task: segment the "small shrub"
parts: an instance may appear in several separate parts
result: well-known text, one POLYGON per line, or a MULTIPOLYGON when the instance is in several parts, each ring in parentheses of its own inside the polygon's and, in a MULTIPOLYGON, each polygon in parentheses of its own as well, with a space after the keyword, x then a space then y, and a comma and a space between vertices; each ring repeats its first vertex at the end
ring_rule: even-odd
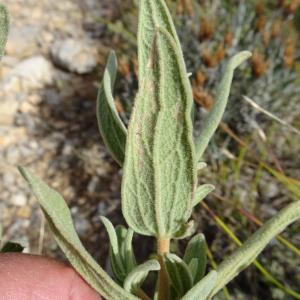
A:
POLYGON ((110 237, 110 262, 114 280, 109 277, 84 248, 76 234, 68 207, 60 195, 24 167, 19 168, 21 173, 32 189, 39 202, 57 242, 73 266, 95 290, 107 299, 151 299, 142 289, 142 285, 150 271, 158 272, 154 298, 159 300, 176 299, 188 300, 195 299, 210 299, 214 296, 255 259, 271 239, 300 217, 300 201, 291 203, 263 226, 214 270, 206 271, 206 256, 207 248, 204 235, 194 233, 194 222, 191 218, 192 210, 215 188, 209 184, 198 185, 198 174, 206 166, 201 160, 204 152, 222 117, 228 98, 234 70, 252 54, 247 51, 239 52, 229 60, 222 80, 216 94, 216 100, 205 121, 200 134, 193 139, 193 125, 192 121, 193 103, 192 90, 186 70, 178 37, 169 12, 164 0, 140 0, 138 41, 139 73, 139 89, 131 116, 128 128, 125 127, 117 113, 112 94, 116 73, 117 63, 114 51, 110 55, 99 92, 97 113, 100 131, 104 142, 114 158, 124 169, 122 188, 122 210, 129 227, 120 226, 114 227, 108 219, 101 217, 110 237), (157 242, 157 255, 141 264, 137 264, 132 246, 133 233, 154 237, 157 242), (175 239, 190 238, 182 258, 170 251, 170 242, 175 239))

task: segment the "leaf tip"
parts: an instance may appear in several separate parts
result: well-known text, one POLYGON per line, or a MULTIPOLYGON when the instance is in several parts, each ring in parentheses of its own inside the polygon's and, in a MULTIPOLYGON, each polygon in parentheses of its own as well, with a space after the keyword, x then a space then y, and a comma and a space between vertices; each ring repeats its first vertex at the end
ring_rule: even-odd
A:
POLYGON ((232 68, 233 69, 235 69, 241 64, 252 56, 252 53, 249 51, 245 50, 238 53, 231 58, 229 64, 232 68))

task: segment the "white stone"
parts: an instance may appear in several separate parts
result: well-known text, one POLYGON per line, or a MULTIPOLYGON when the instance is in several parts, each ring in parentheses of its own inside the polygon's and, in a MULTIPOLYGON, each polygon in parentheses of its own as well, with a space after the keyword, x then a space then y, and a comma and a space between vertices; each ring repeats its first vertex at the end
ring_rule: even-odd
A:
POLYGON ((89 73, 96 67, 97 63, 97 53, 96 48, 92 45, 90 40, 87 39, 77 40, 71 38, 67 38, 69 39, 55 41, 51 49, 51 53, 54 63, 62 68, 74 73, 83 74, 89 73))
POLYGON ((4 92, 14 92, 27 91, 41 88, 48 84, 52 83, 53 77, 53 71, 51 63, 47 59, 40 55, 23 60, 17 65, 4 77, 3 82, 1 87, 4 92))
POLYGON ((27 201, 27 199, 25 195, 20 193, 19 194, 15 194, 12 198, 11 201, 13 205, 18 206, 22 206, 26 205, 27 201))

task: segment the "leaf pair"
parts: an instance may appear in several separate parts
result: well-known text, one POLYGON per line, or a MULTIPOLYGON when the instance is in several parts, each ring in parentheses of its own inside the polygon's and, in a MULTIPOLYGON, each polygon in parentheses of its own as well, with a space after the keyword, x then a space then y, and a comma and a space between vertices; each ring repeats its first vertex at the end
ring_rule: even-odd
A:
POLYGON ((171 284, 171 292, 170 299, 180 299, 195 285, 204 277, 206 268, 206 250, 207 252, 205 239, 203 234, 196 234, 190 241, 187 246, 183 260, 174 254, 165 254, 165 263, 168 274, 171 284))
POLYGON ((127 229, 123 226, 119 225, 115 229, 110 221, 106 218, 102 216, 101 219, 107 230, 109 236, 110 242, 110 246, 109 253, 110 263, 114 277, 119 284, 123 286, 125 280, 127 276, 136 266, 136 262, 134 254, 132 247, 133 229, 127 229))

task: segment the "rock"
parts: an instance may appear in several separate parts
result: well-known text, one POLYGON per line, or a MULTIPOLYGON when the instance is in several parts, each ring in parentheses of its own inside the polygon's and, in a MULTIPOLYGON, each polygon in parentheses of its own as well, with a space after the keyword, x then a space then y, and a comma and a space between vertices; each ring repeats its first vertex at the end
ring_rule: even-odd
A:
POLYGON ((29 219, 31 215, 31 209, 27 206, 24 206, 20 207, 17 211, 17 216, 24 219, 29 219))
POLYGON ((267 199, 271 199, 275 197, 279 194, 280 191, 278 185, 275 183, 271 181, 265 181, 260 184, 260 191, 262 196, 267 199))
POLYGON ((54 63, 60 67, 69 71, 80 74, 85 74, 89 73, 96 67, 97 63, 97 51, 89 39, 77 40, 70 38, 63 40, 57 40, 53 45, 51 49, 51 53, 54 63))
POLYGON ((27 199, 25 195, 21 193, 17 193, 19 194, 15 194, 11 199, 12 204, 16 206, 23 206, 27 203, 27 199))
POLYGON ((17 65, 7 74, 3 80, 2 87, 1 87, 4 92, 15 92, 28 91, 41 88, 48 84, 52 83, 53 77, 53 72, 51 64, 47 59, 42 56, 38 55, 24 60, 17 65))
POLYGON ((20 58, 25 58, 23 57, 29 56, 35 53, 37 46, 36 38, 39 34, 39 30, 41 30, 36 26, 23 26, 21 27, 13 27, 10 29, 9 36, 6 47, 6 53, 9 55, 16 56, 20 58))
MULTIPOLYGON (((13 127, 9 126, 6 128, 1 128, 0 126, 0 148, 3 149, 13 144, 15 144, 19 141, 25 138, 26 138, 26 129, 23 127, 13 127)), ((1 115, 0 122, 1 124, 2 122, 2 117, 1 115)), ((1 101, 0 103, 0 110, 1 108, 1 101)))
POLYGON ((0 125, 4 125, 8 126, 13 124, 14 120, 18 107, 18 103, 15 101, 11 101, 8 99, 3 98, 1 99, 0 100, 0 110, 1 114, 0 121, 0 125))

